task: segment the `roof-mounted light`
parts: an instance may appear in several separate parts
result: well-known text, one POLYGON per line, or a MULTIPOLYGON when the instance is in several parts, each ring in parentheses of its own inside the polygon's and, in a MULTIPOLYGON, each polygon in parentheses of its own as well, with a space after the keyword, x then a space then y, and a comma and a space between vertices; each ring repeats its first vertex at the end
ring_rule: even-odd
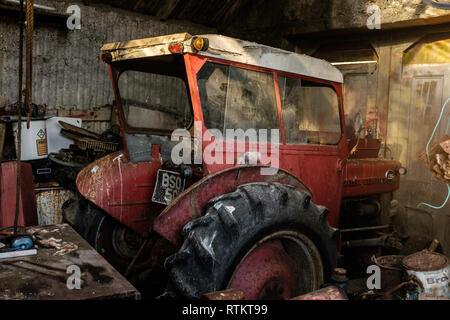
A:
POLYGON ((102 61, 106 63, 110 63, 112 61, 112 57, 111 53, 104 53, 101 57, 102 61))
POLYGON ((192 48, 196 51, 205 51, 207 50, 209 46, 209 42, 207 38, 198 37, 194 37, 192 40, 191 44, 192 48))
POLYGON ((182 43, 178 43, 179 42, 175 43, 171 43, 169 46, 169 51, 172 53, 182 53, 184 49, 184 47, 182 43))

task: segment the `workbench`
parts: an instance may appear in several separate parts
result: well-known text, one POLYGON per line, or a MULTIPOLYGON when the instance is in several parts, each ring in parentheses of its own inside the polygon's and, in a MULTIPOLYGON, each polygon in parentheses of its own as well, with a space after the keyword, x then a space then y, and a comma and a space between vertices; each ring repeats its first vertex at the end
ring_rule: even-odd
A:
POLYGON ((97 299, 140 299, 140 293, 117 271, 79 235, 66 223, 57 225, 27 228, 27 232, 33 233, 41 238, 55 239, 77 245, 77 249, 66 254, 58 255, 58 250, 53 247, 47 247, 37 246, 37 255, 23 257, 3 259, 0 260, 0 300, 74 300, 97 299), (78 266, 81 273, 81 289, 73 288, 75 283, 73 276, 68 282, 73 285, 67 285, 68 279, 75 274, 70 268, 67 274, 68 266, 78 266))

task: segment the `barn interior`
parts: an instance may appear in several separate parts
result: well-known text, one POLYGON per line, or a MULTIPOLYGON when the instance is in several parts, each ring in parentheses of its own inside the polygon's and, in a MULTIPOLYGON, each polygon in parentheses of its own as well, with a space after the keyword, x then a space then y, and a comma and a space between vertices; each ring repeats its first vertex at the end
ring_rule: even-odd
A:
MULTIPOLYGON (((0 0, 0 300, 54 300, 119 299, 163 300, 175 298, 221 300, 269 299, 322 300, 450 300, 450 31, 450 2, 446 0, 277 0, 133 0, 127 1, 83 0, 0 0), (245 178, 235 162, 230 168, 198 165, 190 166, 176 165, 165 147, 176 127, 192 130, 194 121, 204 121, 204 129, 214 126, 205 113, 207 90, 219 90, 227 80, 228 91, 239 76, 243 79, 236 87, 234 103, 243 105, 233 111, 226 101, 222 130, 234 121, 238 128, 248 117, 257 129, 268 129, 273 123, 261 108, 248 112, 263 100, 271 100, 282 127, 280 161, 284 176, 272 179, 277 183, 304 186, 316 210, 329 209, 328 221, 337 250, 335 261, 319 271, 313 267, 300 278, 309 284, 320 274, 324 277, 311 287, 297 288, 284 279, 272 286, 269 278, 249 278, 255 288, 236 280, 240 272, 264 270, 264 254, 269 255, 282 270, 293 262, 305 267, 307 261, 316 259, 313 250, 303 258, 300 253, 290 254, 297 240, 283 240, 283 262, 275 252, 281 242, 255 248, 247 241, 240 252, 228 239, 222 246, 233 263, 219 284, 208 287, 201 268, 222 260, 203 258, 199 251, 212 250, 210 231, 191 230, 205 222, 204 216, 229 216, 214 199, 237 197, 232 189, 218 193, 232 178, 241 195, 256 182, 272 184, 265 178, 245 178), (296 67, 284 65, 290 53, 314 58, 305 72, 297 72, 306 96, 320 86, 338 95, 336 114, 317 113, 318 124, 336 116, 338 136, 335 141, 289 142, 287 118, 304 117, 300 111, 285 112, 287 79, 296 67), (175 122, 156 111, 148 114, 133 108, 134 99, 158 106, 176 105, 194 112, 190 124, 175 122), (156 198, 166 170, 184 178, 168 200, 156 198), (269 86, 244 103, 245 84, 264 81, 262 74, 275 78, 275 93, 271 96, 269 86), (244 43, 240 54, 210 53, 221 40, 210 35, 223 35, 234 49, 244 43), (198 56, 229 68, 201 71, 198 56), (176 267, 188 252, 196 251, 199 256, 182 262, 192 271, 176 267), (378 177, 377 163, 394 167, 378 177), (179 96, 174 78, 189 89, 179 96), (226 80, 215 86, 207 79, 220 79, 219 70, 226 80), (195 279, 194 283, 182 283, 190 271, 195 279), (125 77, 119 75, 136 71, 149 74, 125 77), (248 255, 258 261, 245 270, 248 255), (252 56, 252 47, 260 46, 259 57, 252 56), (332 71, 342 76, 342 81, 330 79, 332 71), (170 223, 180 225, 173 237, 170 223), (189 234, 203 238, 195 245, 189 234), (151 51, 162 43, 158 57, 151 51), (163 162, 157 174, 155 159, 163 162), (268 282, 255 289, 262 280, 268 282), (351 191, 360 187, 363 193, 351 191)), ((306 115, 335 97, 311 96, 310 108, 306 98, 293 97, 302 103, 306 115)), ((251 152, 236 156, 252 171, 251 152)), ((320 265, 327 265, 321 246, 316 243, 320 265)), ((247 233, 264 238, 264 230, 256 226, 247 233)), ((291 125, 302 132, 313 129, 299 122, 291 125)), ((277 201, 273 212, 286 212, 277 201)), ((270 196, 258 196, 259 206, 270 196)))

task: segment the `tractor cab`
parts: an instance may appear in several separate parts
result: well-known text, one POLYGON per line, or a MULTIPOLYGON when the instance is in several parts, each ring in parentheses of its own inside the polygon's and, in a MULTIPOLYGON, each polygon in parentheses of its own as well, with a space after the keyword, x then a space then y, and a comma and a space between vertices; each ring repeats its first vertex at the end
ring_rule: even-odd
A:
MULTIPOLYGON (((168 166, 173 164, 173 155, 182 160, 175 161, 201 177, 238 165, 250 164, 274 167, 268 174, 276 173, 278 168, 288 171, 303 181, 313 192, 316 199, 330 210, 336 225, 343 183, 343 168, 348 152, 342 106, 342 75, 339 70, 322 60, 254 43, 218 35, 192 36, 185 33, 103 45, 102 59, 109 65, 123 134, 126 155, 132 163, 152 162, 152 147, 160 147, 158 159, 168 166)), ((167 201, 159 198, 159 202, 167 205, 181 190, 169 190, 167 201)))

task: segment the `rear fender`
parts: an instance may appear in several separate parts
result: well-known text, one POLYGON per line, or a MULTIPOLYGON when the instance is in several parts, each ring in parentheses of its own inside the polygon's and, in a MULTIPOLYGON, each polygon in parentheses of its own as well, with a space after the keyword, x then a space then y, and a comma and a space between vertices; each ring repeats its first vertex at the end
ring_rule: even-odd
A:
POLYGON ((298 179, 294 176, 286 171, 279 169, 277 174, 273 175, 261 175, 261 170, 262 166, 241 166, 226 169, 213 174, 206 177, 191 186, 176 198, 154 221, 154 230, 173 244, 180 245, 183 241, 181 233, 183 227, 190 221, 203 215, 203 209, 208 201, 218 196, 232 192, 239 186, 244 184, 261 182, 264 183, 278 183, 291 186, 299 190, 305 191, 311 194, 310 190, 298 179))

